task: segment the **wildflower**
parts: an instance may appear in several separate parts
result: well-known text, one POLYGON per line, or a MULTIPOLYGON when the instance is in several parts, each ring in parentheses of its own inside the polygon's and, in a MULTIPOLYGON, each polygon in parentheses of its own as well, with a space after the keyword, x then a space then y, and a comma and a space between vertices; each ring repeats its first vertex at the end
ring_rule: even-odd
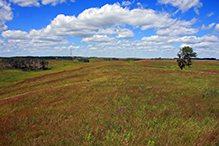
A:
POLYGON ((115 125, 115 122, 114 123, 115 125))
POLYGON ((38 140, 37 138, 36 141, 38 140))
POLYGON ((121 112, 123 111, 122 109, 121 112))
POLYGON ((112 122, 109 123, 112 124, 112 122))
POLYGON ((113 126, 109 127, 112 128, 112 127, 113 126))
POLYGON ((116 123, 119 125, 119 122, 116 123))
POLYGON ((129 89, 129 86, 126 88, 129 89))

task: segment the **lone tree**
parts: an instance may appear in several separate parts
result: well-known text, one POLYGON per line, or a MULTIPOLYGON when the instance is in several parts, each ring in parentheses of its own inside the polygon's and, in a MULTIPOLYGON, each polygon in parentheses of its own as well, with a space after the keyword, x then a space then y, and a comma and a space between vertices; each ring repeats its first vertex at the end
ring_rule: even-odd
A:
POLYGON ((191 63, 192 65, 191 57, 196 57, 197 55, 197 53, 192 51, 194 50, 188 46, 181 48, 178 54, 177 55, 179 58, 177 60, 178 65, 181 69, 182 71, 183 69, 186 65, 190 67, 191 63))

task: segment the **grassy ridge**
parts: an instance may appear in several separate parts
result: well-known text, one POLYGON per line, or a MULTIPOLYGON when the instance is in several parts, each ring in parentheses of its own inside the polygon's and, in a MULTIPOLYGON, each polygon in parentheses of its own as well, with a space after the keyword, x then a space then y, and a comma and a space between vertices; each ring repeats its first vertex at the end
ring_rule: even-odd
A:
POLYGON ((219 67, 219 61, 208 61, 198 60, 193 61, 193 66, 182 71, 178 67, 175 60, 153 60, 129 61, 92 61, 88 64, 78 63, 72 63, 72 61, 55 61, 50 61, 50 70, 33 72, 25 72, 18 70, 0 70, 0 76, 1 85, 0 88, 0 145, 186 145, 216 145, 219 141, 219 67))

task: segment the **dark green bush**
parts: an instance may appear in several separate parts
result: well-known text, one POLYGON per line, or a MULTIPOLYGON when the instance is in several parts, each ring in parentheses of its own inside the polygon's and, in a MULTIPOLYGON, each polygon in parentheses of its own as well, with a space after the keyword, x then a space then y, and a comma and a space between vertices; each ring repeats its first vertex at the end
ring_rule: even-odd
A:
POLYGON ((89 62, 89 59, 85 58, 81 58, 77 60, 80 62, 89 62))

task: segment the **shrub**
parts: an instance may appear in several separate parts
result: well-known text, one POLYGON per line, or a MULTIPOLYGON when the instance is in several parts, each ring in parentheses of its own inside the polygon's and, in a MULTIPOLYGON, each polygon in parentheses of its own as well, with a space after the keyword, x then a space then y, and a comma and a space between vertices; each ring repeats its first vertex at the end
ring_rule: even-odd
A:
POLYGON ((80 62, 89 62, 89 59, 85 58, 81 58, 77 60, 80 62))

